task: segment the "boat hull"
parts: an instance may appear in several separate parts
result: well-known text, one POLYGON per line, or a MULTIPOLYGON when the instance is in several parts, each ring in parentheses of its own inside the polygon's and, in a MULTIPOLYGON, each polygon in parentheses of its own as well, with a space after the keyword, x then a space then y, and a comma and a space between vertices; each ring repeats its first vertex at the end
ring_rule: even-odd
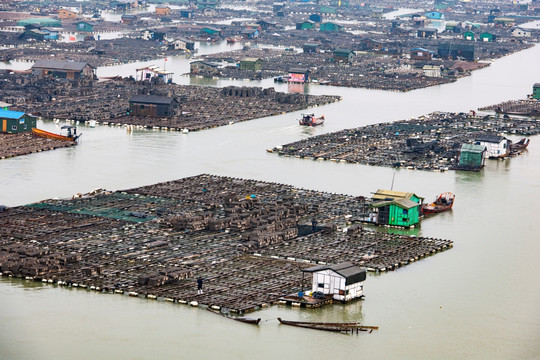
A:
POLYGON ((290 321, 279 318, 278 319, 279 322, 284 325, 306 328, 317 330, 340 332, 366 331, 378 330, 378 326, 367 326, 357 323, 334 323, 312 322, 308 322, 290 321))
POLYGON ((322 116, 318 118, 310 118, 312 119, 303 118, 299 120, 299 124, 303 126, 318 126, 323 124, 325 120, 324 116, 322 116))
POLYGON ((34 128, 32 128, 32 133, 37 136, 50 139, 57 140, 68 141, 72 141, 70 142, 76 141, 76 138, 53 133, 45 131, 40 129, 34 128))
POLYGON ((447 192, 440 195, 433 203, 427 204, 422 206, 422 210, 423 214, 434 214, 443 212, 452 209, 454 203, 455 195, 451 193, 447 192))
POLYGON ((220 312, 221 311, 210 309, 212 308, 207 308, 207 310, 213 313, 224 317, 233 320, 237 321, 254 325, 258 325, 261 320, 260 318, 255 319, 255 318, 231 316, 220 312))

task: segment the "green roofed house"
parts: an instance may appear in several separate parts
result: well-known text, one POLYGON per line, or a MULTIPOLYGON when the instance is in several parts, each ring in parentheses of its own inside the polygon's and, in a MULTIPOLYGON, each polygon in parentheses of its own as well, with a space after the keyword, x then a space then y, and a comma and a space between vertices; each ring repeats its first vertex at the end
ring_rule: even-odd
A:
POLYGON ((307 20, 299 23, 296 23, 296 29, 299 30, 310 30, 314 28, 315 26, 315 22, 311 20, 307 20))
POLYGON ((424 198, 409 192, 403 192, 379 189, 372 197, 374 202, 372 205, 373 210, 370 216, 370 221, 378 225, 386 225, 408 227, 412 227, 418 223, 422 205, 424 198))
POLYGON ((540 83, 535 83, 533 86, 533 91, 532 98, 535 99, 540 100, 540 83))
POLYGON ((17 26, 36 25, 38 25, 44 27, 61 27, 62 25, 60 21, 52 18, 30 18, 28 19, 20 20, 17 24, 17 26))
POLYGON ((239 67, 242 70, 249 70, 258 71, 262 70, 263 60, 259 58, 244 58, 240 60, 239 67))
POLYGON ((335 49, 333 52, 333 57, 334 61, 339 62, 345 62, 352 63, 355 55, 353 51, 349 49, 335 49))
POLYGON ((201 33, 203 34, 214 35, 220 35, 221 31, 219 28, 209 27, 204 27, 201 29, 201 33))
POLYGON ((84 21, 80 21, 76 23, 76 27, 78 31, 87 32, 93 32, 94 30, 94 24, 84 21))
POLYGON ((463 37, 465 40, 474 41, 475 37, 475 36, 474 32, 470 31, 467 31, 463 33, 463 37))
POLYGON ((387 225, 405 227, 411 227, 419 223, 419 218, 421 205, 414 201, 403 198, 384 201, 379 201, 372 204, 374 212, 372 215, 372 220, 378 225, 387 225))
POLYGON ((22 112, 7 110, 0 110, 0 117, 1 133, 17 133, 28 132, 36 127, 36 119, 22 112))
POLYGON ((485 162, 486 154, 486 148, 484 145, 466 144, 462 144, 459 159, 459 164, 458 168, 466 170, 477 170, 484 166, 485 162))
POLYGON ((341 25, 331 22, 323 22, 320 26, 319 30, 322 31, 331 31, 335 32, 342 31, 344 27, 341 25))
POLYGON ((323 6, 320 7, 320 13, 323 14, 336 14, 336 10, 335 8, 323 5, 323 6))
POLYGON ((318 52, 320 45, 321 44, 315 43, 304 43, 302 47, 303 47, 303 52, 306 53, 314 53, 318 52))
POLYGON ((424 198, 417 195, 413 193, 407 192, 403 192, 388 190, 384 190, 380 189, 373 195, 372 199, 375 201, 384 201, 398 199, 402 198, 411 200, 415 202, 420 204, 423 202, 424 198))
POLYGON ((494 42, 496 39, 496 35, 493 34, 488 32, 484 32, 479 35, 480 41, 485 42, 494 42))

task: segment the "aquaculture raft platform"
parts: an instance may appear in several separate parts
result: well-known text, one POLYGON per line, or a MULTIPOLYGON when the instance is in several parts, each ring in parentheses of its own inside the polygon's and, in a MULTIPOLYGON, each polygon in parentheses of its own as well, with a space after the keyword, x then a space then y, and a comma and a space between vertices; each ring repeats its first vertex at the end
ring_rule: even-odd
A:
POLYGON ((415 119, 371 125, 354 129, 348 129, 332 133, 311 137, 307 139, 277 147, 272 150, 280 155, 315 160, 326 160, 330 161, 433 171, 447 171, 457 166, 461 144, 472 143, 476 136, 483 134, 495 135, 503 132, 530 136, 540 133, 537 121, 520 119, 505 119, 501 117, 487 116, 482 118, 467 116, 466 114, 434 113, 415 119))
POLYGON ((74 146, 76 142, 48 139, 34 136, 30 133, 8 134, 0 133, 0 159, 24 155, 39 152, 74 146))
POLYGON ((301 297, 294 295, 288 295, 282 297, 278 299, 278 304, 283 305, 287 305, 299 307, 313 308, 317 308, 327 304, 331 304, 333 301, 333 295, 324 295, 324 298, 316 299, 310 296, 306 295, 301 297))
POLYGON ((110 293, 117 293, 181 303, 194 303, 223 307, 242 313, 275 303, 286 293, 295 293, 310 286, 307 279, 302 283, 302 269, 318 264, 348 261, 379 271, 392 269, 451 246, 452 241, 402 236, 370 232, 350 223, 351 219, 363 218, 368 207, 362 198, 312 191, 281 184, 208 175, 192 177, 118 192, 97 191, 65 200, 49 200, 25 206, 8 208, 0 213, 0 269, 3 274, 110 293), (197 277, 204 278, 204 294, 197 294, 197 277), (311 224, 313 219, 318 223, 314 233, 311 224))

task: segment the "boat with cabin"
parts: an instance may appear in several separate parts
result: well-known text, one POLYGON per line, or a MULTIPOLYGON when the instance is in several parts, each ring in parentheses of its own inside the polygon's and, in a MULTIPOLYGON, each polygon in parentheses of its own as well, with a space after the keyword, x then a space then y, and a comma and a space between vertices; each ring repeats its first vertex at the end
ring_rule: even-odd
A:
POLYGON ((308 113, 306 114, 302 114, 302 118, 299 120, 299 124, 305 126, 316 126, 321 125, 324 123, 325 119, 324 115, 320 117, 316 118, 314 114, 312 113, 308 113))
POLYGON ((424 214, 433 214, 443 212, 451 209, 453 206, 455 198, 455 195, 449 192, 445 192, 438 196, 436 200, 429 204, 425 204, 421 207, 424 214))
POLYGON ((41 137, 55 140, 70 141, 77 141, 81 134, 77 135, 76 127, 68 125, 61 126, 61 130, 66 130, 67 134, 65 135, 52 133, 47 131, 35 128, 32 128, 32 133, 37 136, 41 137))

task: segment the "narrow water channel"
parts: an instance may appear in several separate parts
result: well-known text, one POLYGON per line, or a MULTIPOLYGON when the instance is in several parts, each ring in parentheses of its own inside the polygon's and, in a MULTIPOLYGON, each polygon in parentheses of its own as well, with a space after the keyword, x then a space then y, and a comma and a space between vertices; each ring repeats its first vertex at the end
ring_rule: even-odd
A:
MULTIPOLYGON (((480 173, 456 172, 438 173, 404 170, 396 170, 394 190, 417 192, 429 199, 444 191, 456 193, 456 202, 453 211, 424 220, 414 234, 450 239, 455 242, 453 249, 389 273, 368 276, 365 286, 366 300, 344 306, 338 305, 315 310, 303 310, 274 306, 256 313, 263 321, 258 329, 224 319, 195 308, 116 295, 95 294, 79 289, 67 289, 0 277, 0 319, 3 329, 0 339, 0 359, 116 358, 120 359, 173 358, 262 358, 365 357, 371 359, 531 359, 539 357, 540 319, 540 271, 537 258, 540 248, 534 224, 540 207, 540 140, 533 137, 528 151, 518 157, 502 161, 490 161, 480 173), (380 327, 379 332, 350 336, 279 326, 276 316, 288 319, 308 319, 330 321, 359 321, 380 327)), ((77 147, 34 154, 0 161, 0 204, 18 205, 53 197, 65 197, 99 188, 122 189, 204 173, 259 179, 326 191, 362 196, 390 186, 394 170, 387 168, 283 158, 265 152, 267 148, 326 132, 380 122, 403 119, 436 111, 466 111, 505 100, 525 97, 540 80, 540 46, 495 61, 490 67, 451 84, 403 93, 310 85, 294 91, 343 95, 343 101, 314 109, 317 114, 324 114, 327 120, 323 127, 305 130, 297 125, 298 112, 187 134, 158 131, 136 131, 129 133, 121 127, 81 127, 82 141, 77 147)), ((193 78, 181 76, 188 60, 179 57, 169 60, 180 83, 197 83, 193 78)), ((253 82, 218 80, 210 85, 276 86, 271 81, 253 82)), ((113 68, 117 74, 132 75, 134 63, 113 68)), ((53 131, 58 125, 47 121, 38 125, 53 131)), ((288 86, 279 84, 277 90, 288 91, 288 86)), ((105 74, 112 68, 100 68, 105 74)))

